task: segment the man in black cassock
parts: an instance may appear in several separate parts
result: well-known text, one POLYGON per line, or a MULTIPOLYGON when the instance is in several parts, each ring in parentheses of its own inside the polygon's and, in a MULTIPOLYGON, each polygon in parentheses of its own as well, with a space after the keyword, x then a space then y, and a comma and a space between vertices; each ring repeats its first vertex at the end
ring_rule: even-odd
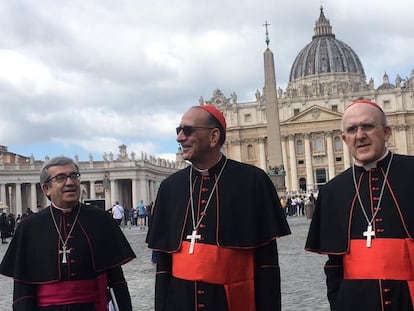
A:
POLYGON ((391 128, 388 124, 382 108, 372 101, 359 100, 350 104, 345 110, 342 121, 343 138, 354 158, 353 166, 337 176, 320 189, 305 248, 310 251, 329 255, 324 269, 327 281, 327 295, 332 311, 385 311, 413 311, 414 277, 414 211, 412 202, 414 178, 414 157, 394 154, 385 146, 391 135, 391 128))
POLYGON ((157 266, 155 296, 155 311, 177 310, 252 311, 281 310, 280 275, 276 238, 290 233, 276 190, 267 174, 261 169, 226 158, 220 151, 225 139, 226 121, 220 111, 208 104, 190 108, 183 116, 180 125, 177 129, 177 140, 181 146, 184 159, 192 162, 190 166, 170 176, 161 183, 153 212, 152 221, 146 240, 150 248, 157 251, 157 266))
POLYGON ((120 311, 132 310, 130 296, 121 266, 136 257, 134 253, 120 229, 109 215, 100 209, 83 205, 79 202, 80 192, 79 167, 72 159, 64 157, 56 157, 45 163, 41 172, 40 181, 43 192, 51 201, 51 206, 27 218, 20 223, 0 266, 0 273, 14 278, 13 311, 101 311, 108 310, 108 287, 112 289, 120 311))

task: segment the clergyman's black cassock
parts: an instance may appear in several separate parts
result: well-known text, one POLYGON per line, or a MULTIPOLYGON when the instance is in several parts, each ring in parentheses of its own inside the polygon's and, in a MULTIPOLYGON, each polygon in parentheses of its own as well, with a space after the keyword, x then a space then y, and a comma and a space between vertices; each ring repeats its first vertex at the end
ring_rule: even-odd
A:
POLYGON ((60 311, 64 310, 79 311, 95 310, 94 304, 73 304, 69 306, 43 307, 37 307, 37 285, 48 284, 63 281, 92 279, 103 273, 107 273, 109 286, 112 286, 117 297, 121 310, 132 310, 128 289, 120 266, 135 258, 134 252, 120 229, 109 214, 100 209, 81 204, 68 213, 63 213, 56 208, 52 208, 57 224, 65 239, 75 219, 79 206, 81 209, 73 230, 68 241, 68 246, 71 250, 67 263, 62 263, 61 244, 51 214, 49 207, 30 216, 20 223, 0 266, 0 273, 14 278, 14 295, 13 310, 19 311, 36 310, 60 311))
POLYGON ((183 240, 188 241, 185 237, 193 231, 190 199, 189 182, 190 169, 193 169, 193 190, 194 209, 199 209, 208 199, 221 168, 226 164, 202 222, 201 229, 203 240, 196 243, 195 248, 202 243, 228 248, 254 249, 256 310, 280 310, 280 274, 276 242, 276 238, 291 233, 274 186, 267 174, 259 168, 228 159, 223 156, 217 165, 208 170, 208 178, 189 166, 170 176, 161 183, 155 204, 152 222, 146 240, 150 248, 158 251, 156 290, 156 310, 169 310, 194 311, 197 305, 215 311, 227 310, 226 299, 222 285, 202 282, 194 282, 171 277, 172 254, 179 251, 183 240), (266 263, 277 268, 272 272, 263 268, 266 263))
MULTIPOLYGON (((316 204, 305 247, 306 250, 328 255, 328 260, 325 266, 325 272, 327 279, 327 292, 332 311, 364 311, 368 310, 413 311, 413 306, 407 280, 371 279, 344 279, 343 262, 343 256, 349 252, 351 240, 361 240, 365 244, 366 238, 362 233, 367 230, 367 222, 357 199, 351 167, 330 181, 320 189, 316 204)), ((414 157, 394 154, 378 212, 373 223, 375 231, 375 236, 372 240, 372 250, 375 250, 376 242, 380 239, 388 240, 405 239, 412 243, 414 235, 414 191, 414 157)), ((391 159, 391 151, 387 156, 378 162, 376 167, 367 171, 362 167, 355 166, 355 175, 361 197, 362 203, 370 220, 372 216, 372 208, 378 204, 384 179, 388 164, 391 159)), ((376 258, 371 265, 374 269, 382 265, 381 258, 376 258)))

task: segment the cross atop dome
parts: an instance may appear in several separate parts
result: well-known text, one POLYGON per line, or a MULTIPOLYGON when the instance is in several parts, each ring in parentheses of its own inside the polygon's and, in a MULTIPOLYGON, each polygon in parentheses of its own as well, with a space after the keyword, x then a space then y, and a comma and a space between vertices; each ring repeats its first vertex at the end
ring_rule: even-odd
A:
POLYGON ((331 27, 329 19, 328 19, 324 16, 323 7, 321 4, 320 10, 320 14, 319 18, 315 23, 314 31, 314 35, 312 39, 319 37, 327 36, 335 38, 335 36, 332 32, 332 27, 331 27))

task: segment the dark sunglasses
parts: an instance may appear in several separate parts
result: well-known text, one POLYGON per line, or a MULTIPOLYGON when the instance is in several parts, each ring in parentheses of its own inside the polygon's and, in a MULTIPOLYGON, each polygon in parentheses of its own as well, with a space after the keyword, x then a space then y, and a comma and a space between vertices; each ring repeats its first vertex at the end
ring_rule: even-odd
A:
POLYGON ((195 130, 202 129, 214 129, 214 127, 204 127, 198 126, 182 125, 184 126, 180 126, 176 127, 176 131, 177 135, 182 131, 185 136, 190 136, 195 130))

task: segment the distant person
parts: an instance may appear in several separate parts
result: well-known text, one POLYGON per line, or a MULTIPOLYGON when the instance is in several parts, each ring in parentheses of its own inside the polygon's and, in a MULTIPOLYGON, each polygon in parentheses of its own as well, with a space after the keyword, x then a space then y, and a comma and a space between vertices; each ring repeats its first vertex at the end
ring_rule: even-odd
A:
POLYGON ((368 310, 373 311, 412 311, 414 306, 414 211, 412 202, 414 179, 414 157, 395 154, 385 146, 392 134, 392 130, 381 107, 373 101, 358 100, 353 102, 345 109, 342 119, 342 137, 354 159, 353 165, 320 188, 306 243, 306 250, 328 255, 324 270, 326 275, 327 295, 332 311, 342 311, 368 310))
POLYGON ((9 232, 9 226, 8 222, 7 215, 4 209, 3 209, 1 214, 0 215, 0 226, 1 242, 2 244, 6 244, 8 243, 7 239, 9 232))
POLYGON ((112 289, 120 311, 132 311, 132 306, 128 288, 121 266, 136 256, 120 229, 107 213, 100 209, 86 206, 79 202, 80 194, 80 176, 78 164, 68 157, 55 157, 46 162, 42 168, 40 175, 41 188, 51 202, 49 207, 28 217, 20 223, 0 265, 0 273, 14 279, 13 303, 11 309, 18 311, 99 311, 108 310, 107 287, 112 289))
POLYGON ((120 205, 118 201, 117 201, 114 206, 113 205, 112 212, 113 218, 118 225, 121 226, 122 222, 124 218, 124 208, 120 205))
POLYGON ((209 105, 191 107, 183 116, 177 130, 177 141, 181 145, 183 159, 192 162, 190 166, 171 175, 161 183, 153 211, 152 220, 146 240, 150 248, 157 251, 157 266, 155 296, 155 311, 178 310, 182 311, 205 310, 223 311, 266 310, 281 310, 280 272, 276 239, 290 233, 275 187, 266 172, 256 167, 228 159, 220 151, 224 143, 226 134, 226 121, 220 111, 209 105))
POLYGON ((140 229, 143 229, 145 226, 146 208, 143 202, 143 200, 142 199, 138 205, 137 204, 138 218, 138 225, 140 229))

